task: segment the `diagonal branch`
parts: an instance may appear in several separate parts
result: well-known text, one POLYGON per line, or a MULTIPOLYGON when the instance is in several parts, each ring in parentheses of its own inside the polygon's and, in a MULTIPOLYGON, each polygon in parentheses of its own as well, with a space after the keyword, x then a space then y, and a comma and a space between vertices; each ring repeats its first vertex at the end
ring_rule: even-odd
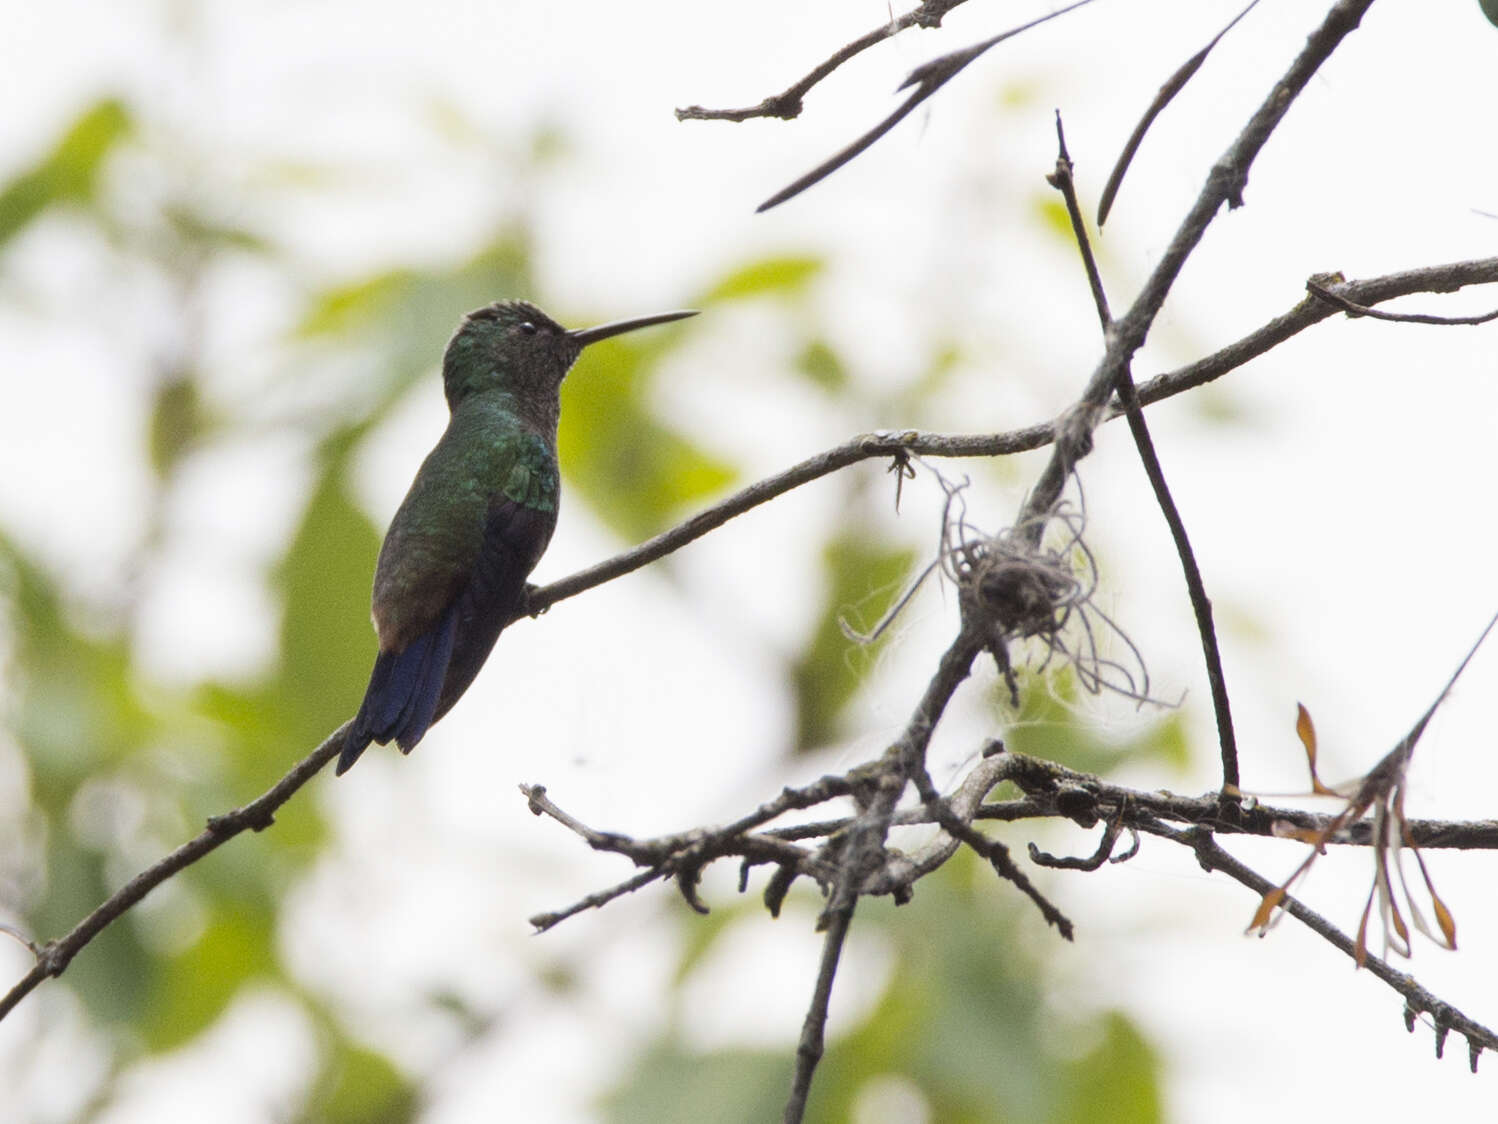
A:
POLYGON ((822 955, 811 1001, 805 1017, 796 1053, 796 1062, 791 1091, 783 1113, 783 1124, 802 1124, 813 1076, 824 1051, 825 1030, 832 988, 856 903, 856 896, 832 917, 826 928, 822 955))
POLYGON ((228 813, 211 818, 203 831, 127 882, 61 938, 34 949, 38 963, 0 1000, 0 1020, 45 979, 61 975, 76 954, 91 940, 146 896, 152 889, 247 829, 260 831, 272 825, 275 811, 340 752, 349 723, 343 724, 259 798, 228 813))
MULTIPOLYGON (((1364 951, 1360 964, 1405 998, 1405 1018, 1408 1029, 1413 1030, 1415 1018, 1422 1013, 1430 1015, 1436 1034, 1438 1057, 1448 1032, 1454 1029, 1468 1040, 1470 1067, 1475 1074, 1479 1055, 1483 1049, 1498 1050, 1498 1035, 1429 992, 1407 974, 1396 970, 1383 959, 1364 951)), ((1211 831, 1199 827, 1179 831, 1160 825, 1141 824, 1141 829, 1191 847, 1205 871, 1220 871, 1263 896, 1275 889, 1274 884, 1234 858, 1216 842, 1211 831)), ((1355 942, 1330 922, 1295 898, 1286 896, 1284 908, 1299 921, 1356 962, 1358 958, 1355 942)))
POLYGON ((1048 516, 1079 459, 1091 451, 1091 435, 1124 370, 1143 343, 1157 314, 1189 257, 1224 204, 1232 208, 1242 205, 1242 194, 1252 164, 1301 91, 1344 38, 1354 30, 1374 0, 1338 0, 1311 36, 1302 50, 1210 172, 1204 186, 1127 313, 1111 325, 1108 346, 1077 404, 1060 421, 1053 454, 1037 481, 1015 526, 1025 527, 1033 544, 1038 544, 1048 516))
MULTIPOLYGON (((1056 440, 1058 423, 1046 422, 1007 432, 979 434, 941 434, 910 430, 861 434, 738 491, 647 541, 546 586, 531 589, 525 614, 535 616, 558 602, 643 567, 708 534, 733 519, 796 488, 864 460, 914 455, 942 458, 995 457, 1042 448, 1056 440)), ((1307 329, 1338 314, 1336 308, 1309 295, 1285 313, 1207 357, 1138 384, 1140 402, 1147 406, 1222 377, 1307 329)), ((1420 292, 1447 293, 1472 285, 1498 283, 1498 256, 1416 269, 1363 280, 1346 281, 1338 275, 1324 275, 1329 291, 1365 306, 1420 292)), ((1105 413, 1105 421, 1124 414, 1120 406, 1105 413)))
POLYGON ((1099 227, 1104 225, 1123 179, 1147 132, 1156 118, 1180 92, 1200 68, 1216 45, 1243 19, 1256 7, 1259 0, 1251 0, 1248 4, 1202 48, 1182 65, 1160 88, 1123 147, 1100 194, 1097 212, 1097 223, 1099 227))
MULTIPOLYGON (((899 739, 873 767, 862 771, 873 781, 871 793, 841 840, 840 871, 817 926, 827 933, 821 970, 804 1024, 791 1091, 784 1115, 785 1124, 799 1124, 804 1115, 806 1096, 820 1058, 829 997, 844 939, 859 897, 866 892, 865 880, 886 862, 886 843, 900 796, 916 773, 925 775, 925 759, 931 736, 958 686, 966 679, 982 643, 963 628, 943 656, 899 739)), ((909 889, 895 892, 897 902, 908 898, 909 889)))

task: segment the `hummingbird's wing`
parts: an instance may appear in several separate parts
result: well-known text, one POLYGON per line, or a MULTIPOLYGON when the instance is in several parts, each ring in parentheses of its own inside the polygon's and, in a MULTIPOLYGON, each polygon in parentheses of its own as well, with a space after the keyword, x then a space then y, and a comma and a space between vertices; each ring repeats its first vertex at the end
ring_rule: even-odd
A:
MULTIPOLYGON (((371 741, 394 741, 407 753, 420 741, 432 723, 444 715, 473 681, 501 632, 518 615, 528 575, 546 548, 556 523, 556 482, 554 461, 545 449, 544 464, 524 457, 512 467, 503 489, 480 510, 481 531, 459 550, 452 550, 451 520, 426 522, 444 528, 443 540, 398 515, 382 551, 375 584, 375 618, 382 645, 364 699, 345 740, 336 772, 346 772, 371 741)), ((415 487, 407 503, 420 503, 415 487)))
POLYGON ((455 640, 432 721, 440 719, 465 692, 484 664, 500 632, 519 616, 527 579, 547 547, 557 521, 555 504, 542 509, 505 497, 492 504, 485 525, 483 546, 467 583, 455 602, 455 640))
POLYGON ((457 615, 455 603, 446 609, 429 631, 417 637, 404 649, 379 653, 361 707, 346 738, 336 771, 340 775, 356 761, 372 739, 383 743, 396 739, 405 751, 418 742, 433 721, 441 688, 454 646, 457 615))

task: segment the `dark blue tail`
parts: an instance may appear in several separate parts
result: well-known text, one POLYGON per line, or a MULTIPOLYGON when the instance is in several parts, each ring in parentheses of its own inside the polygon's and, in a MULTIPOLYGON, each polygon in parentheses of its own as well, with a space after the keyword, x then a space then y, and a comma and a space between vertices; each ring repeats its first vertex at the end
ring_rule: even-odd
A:
POLYGON ((457 614, 455 605, 444 612, 432 629, 399 651, 378 654, 365 697, 346 737, 335 773, 340 775, 352 766, 372 740, 382 744, 395 740, 403 752, 408 752, 423 738, 434 718, 453 651, 457 614))

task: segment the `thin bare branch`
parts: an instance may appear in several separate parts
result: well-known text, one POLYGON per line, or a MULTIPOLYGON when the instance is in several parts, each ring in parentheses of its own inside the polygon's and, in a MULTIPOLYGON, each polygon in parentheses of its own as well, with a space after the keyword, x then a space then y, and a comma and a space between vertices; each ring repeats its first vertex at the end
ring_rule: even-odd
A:
POLYGON ((1249 171, 1260 150, 1318 69, 1357 24, 1373 0, 1341 0, 1331 8, 1306 45, 1208 175, 1207 181, 1127 313, 1113 324, 1106 349, 1077 404, 1060 419, 1053 455, 1036 481, 1017 525, 1033 526, 1036 539, 1043 528, 1031 522, 1052 510, 1077 462, 1091 450, 1092 434, 1124 369, 1142 345, 1177 276, 1223 205, 1239 207, 1249 171))
MULTIPOLYGON (((867 459, 921 455, 940 458, 997 457, 1037 449, 1055 442, 1058 423, 1047 422, 1001 433, 973 434, 938 434, 912 430, 875 432, 860 435, 742 489, 645 542, 544 587, 532 587, 524 614, 535 616, 556 603, 645 566, 706 535, 732 519, 801 486, 867 459)), ((1337 314, 1337 309, 1309 295, 1285 313, 1210 356, 1138 384, 1140 402, 1149 405, 1217 379, 1265 353, 1300 332, 1337 314)), ((1364 280, 1344 281, 1337 276, 1332 290, 1363 304, 1372 304, 1420 292, 1445 293, 1473 285, 1498 283, 1498 256, 1416 269, 1364 280)), ((1106 413, 1106 421, 1123 414, 1122 406, 1106 413)))
POLYGON ((1364 317, 1391 322, 1446 326, 1473 326, 1489 323, 1498 320, 1498 310, 1474 316, 1450 317, 1425 314, 1387 312, 1360 305, 1339 294, 1333 292, 1321 284, 1315 278, 1307 282, 1307 290, 1317 297, 1332 303, 1353 317, 1364 317))
MULTIPOLYGON (((1290 310, 1237 341, 1196 362, 1138 384, 1140 400, 1147 405, 1181 391, 1214 380, 1278 346, 1301 331, 1337 314, 1337 307, 1308 295, 1290 310)), ((1311 280, 1331 293, 1364 307, 1419 292, 1440 293, 1453 292, 1470 285, 1498 282, 1498 258, 1488 258, 1417 269, 1364 280, 1347 281, 1339 273, 1321 274, 1311 280)), ((1110 418, 1124 413, 1121 407, 1109 411, 1110 418)))
MULTIPOLYGON (((1011 764, 1004 776, 1026 791, 1026 798, 983 804, 973 818, 1013 822, 1027 819, 1063 817, 1091 826, 1102 819, 1116 816, 1126 804, 1161 821, 1209 827, 1221 834, 1236 834, 1285 839, 1285 825, 1296 827, 1298 835, 1320 833, 1328 845, 1370 847, 1374 842, 1372 820, 1357 820, 1334 830, 1336 815, 1254 801, 1244 802, 1234 822, 1223 818, 1219 795, 1188 796, 1160 790, 1147 792, 1106 782, 1095 776, 1076 772, 1049 761, 1010 753, 1011 764)), ((1498 819, 1460 821, 1407 819, 1408 841, 1424 849, 1498 850, 1498 819)), ((925 810, 912 810, 899 824, 936 822, 925 810)), ((815 825, 820 835, 839 830, 847 821, 831 820, 815 825)), ((805 838, 809 834, 801 831, 785 838, 805 838)))
MULTIPOLYGON (((955 813, 964 819, 1015 822, 1031 819, 1065 818, 1086 827, 1120 816, 1120 809, 1130 806, 1168 823, 1212 826, 1218 833, 1284 839, 1286 824, 1301 834, 1323 833, 1328 845, 1366 847, 1373 845, 1372 823, 1368 819, 1344 824, 1341 830, 1326 834, 1335 816, 1251 799, 1242 806, 1235 823, 1223 818, 1219 794, 1188 796, 1161 790, 1143 791, 1106 782, 1094 775, 1075 772, 1053 762, 1002 750, 983 759, 962 781, 957 792, 947 798, 955 813), (968 815, 962 802, 974 791, 980 799, 1003 780, 1013 780, 1027 793, 1025 797, 976 805, 968 815)), ((1498 850, 1498 819, 1470 820, 1408 819, 1409 842, 1423 849, 1498 850)), ((829 837, 846 828, 853 820, 849 816, 773 828, 764 834, 790 842, 829 837)), ((942 833, 928 845, 905 857, 918 878, 945 863, 959 843, 942 833)), ((913 826, 939 823, 931 809, 923 805, 896 812, 892 826, 913 826)), ((888 892, 877 880, 867 885, 864 892, 888 892)))
MULTIPOLYGON (((1218 732, 1224 795, 1236 795, 1240 781, 1236 736, 1211 606, 1185 524, 1165 479, 1162 466, 1149 431, 1133 379, 1131 362, 1126 360, 1119 365, 1116 389, 1142 464, 1180 560, 1201 642, 1218 732)), ((1107 299, 1076 193, 1072 162, 1067 151, 1061 115, 1056 113, 1058 152, 1056 170, 1047 180, 1062 193, 1105 338, 1114 326, 1107 299)))
POLYGON ((1044 867, 1089 872, 1098 870, 1106 863, 1116 863, 1133 857, 1140 847, 1137 829, 1128 826, 1134 840, 1130 850, 1121 856, 1115 856, 1114 851, 1118 839, 1125 828, 1124 819, 1129 807, 1127 803, 1121 803, 1114 815, 1106 825, 1098 846, 1090 857, 1059 857, 1040 850, 1033 841, 1028 846, 1028 853, 1032 862, 1044 867))
POLYGON ((791 1089, 783 1115, 783 1124, 802 1124, 813 1077, 824 1051, 825 1028, 833 985, 857 900, 855 896, 830 919, 826 927, 818 975, 803 1026, 796 1053, 796 1065, 791 1089))
POLYGON ((1122 181, 1145 135, 1156 118, 1185 86, 1195 74, 1218 43, 1256 6, 1259 0, 1250 0, 1249 4, 1213 37, 1204 47, 1189 59, 1163 84, 1126 142, 1111 172, 1100 196, 1097 214, 1098 227, 1104 225, 1122 181))
POLYGON ((1071 4, 980 42, 931 60, 911 72, 896 91, 914 87, 906 102, 861 137, 759 205, 755 211, 764 212, 803 192, 855 158, 877 141, 972 62, 998 43, 1087 4, 1093 0, 1075 0, 1071 4))
MULTIPOLYGON (((1466 1038, 1469 1048, 1469 1063, 1474 1073, 1482 1049, 1498 1050, 1498 1035, 1424 989, 1409 975, 1396 969, 1379 957, 1365 953, 1361 965, 1405 998, 1405 1025, 1412 1031, 1418 1015, 1428 1014, 1435 1030, 1438 1056, 1449 1031, 1455 1030, 1466 1038)), ((1153 827, 1141 824, 1142 829, 1192 848, 1203 868, 1209 871, 1220 871, 1262 896, 1275 889, 1272 883, 1228 854, 1215 840, 1211 831, 1201 828, 1178 830, 1161 825, 1153 827)), ((1293 897, 1286 897, 1284 908, 1290 915, 1357 962, 1358 954, 1355 941, 1320 915, 1293 897)))
POLYGON ((228 813, 210 819, 205 829, 194 839, 182 845, 126 883, 64 936, 36 949, 37 963, 0 1001, 0 1020, 45 979, 60 975, 85 945, 163 882, 247 829, 262 830, 272 825, 275 811, 341 751, 348 723, 343 724, 262 796, 228 813))
POLYGON ((528 922, 537 934, 548 930, 564 920, 590 909, 600 908, 612 901, 667 876, 659 866, 639 873, 609 888, 589 894, 564 909, 536 914, 529 918, 528 922))

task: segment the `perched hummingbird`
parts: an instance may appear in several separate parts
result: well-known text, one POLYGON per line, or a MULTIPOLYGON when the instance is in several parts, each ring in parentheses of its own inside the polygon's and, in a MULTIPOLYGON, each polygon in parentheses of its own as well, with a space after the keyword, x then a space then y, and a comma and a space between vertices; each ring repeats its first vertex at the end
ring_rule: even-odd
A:
POLYGON ((546 548, 556 525, 559 484, 556 451, 560 384, 586 345, 618 334, 695 315, 694 311, 669 312, 568 332, 531 303, 504 300, 469 313, 447 346, 443 361, 444 390, 451 415, 446 431, 423 463, 383 542, 373 582, 372 612, 380 648, 366 693, 344 742, 336 773, 343 774, 371 743, 394 741, 408 753, 465 692, 483 665, 500 632, 520 614, 528 576, 546 548))

